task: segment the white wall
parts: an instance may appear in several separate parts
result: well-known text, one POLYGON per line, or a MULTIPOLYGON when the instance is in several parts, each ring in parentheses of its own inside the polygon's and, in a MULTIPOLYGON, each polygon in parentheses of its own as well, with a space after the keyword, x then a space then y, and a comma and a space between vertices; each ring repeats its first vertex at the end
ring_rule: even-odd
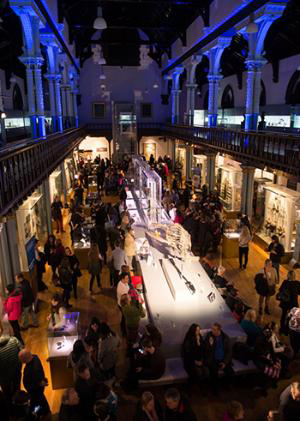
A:
POLYGON ((155 144, 156 146, 156 154, 155 159, 158 159, 159 156, 163 157, 165 155, 169 155, 168 141, 167 140, 165 141, 159 137, 155 136, 150 136, 152 137, 142 137, 140 141, 140 154, 143 154, 144 148, 144 144, 155 144))
POLYGON ((79 113, 81 124, 88 123, 94 123, 111 122, 111 115, 108 111, 104 119, 94 119, 92 113, 92 106, 93 102, 106 102, 109 109, 111 101, 135 103, 135 98, 137 94, 139 98, 138 103, 143 102, 151 102, 153 114, 151 119, 140 119, 139 113, 140 105, 137 106, 137 118, 142 121, 164 121, 169 107, 161 105, 161 95, 162 91, 161 82, 161 70, 153 60, 147 69, 143 69, 139 67, 127 67, 103 66, 103 71, 106 76, 106 80, 100 80, 100 66, 94 63, 92 57, 85 62, 80 75, 81 106, 79 108, 79 113), (160 86, 156 89, 152 87, 156 82, 160 86), (105 89, 101 89, 101 85, 105 85, 105 89))
POLYGON ((100 155, 101 159, 109 158, 109 144, 108 140, 104 137, 90 137, 88 136, 80 143, 79 148, 81 150, 92 150, 92 158, 95 160, 96 156, 100 155), (96 149, 102 149, 106 148, 106 151, 100 151, 96 149))

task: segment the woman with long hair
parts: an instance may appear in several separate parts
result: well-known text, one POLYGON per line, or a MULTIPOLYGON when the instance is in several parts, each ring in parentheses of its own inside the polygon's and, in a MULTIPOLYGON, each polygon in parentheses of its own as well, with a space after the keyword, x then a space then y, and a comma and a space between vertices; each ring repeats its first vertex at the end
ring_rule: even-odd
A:
POLYGON ((89 288, 90 294, 93 294, 93 286, 95 278, 96 278, 99 289, 101 288, 101 283, 100 276, 102 268, 102 261, 103 259, 99 251, 99 247, 96 243, 92 243, 91 246, 88 257, 88 268, 90 275, 91 275, 89 288))
POLYGON ((201 334, 201 330, 199 324, 192 324, 186 334, 182 346, 182 356, 185 369, 189 375, 193 380, 197 380, 207 378, 209 374, 208 368, 205 365, 204 357, 205 351, 205 347, 203 338, 201 334))

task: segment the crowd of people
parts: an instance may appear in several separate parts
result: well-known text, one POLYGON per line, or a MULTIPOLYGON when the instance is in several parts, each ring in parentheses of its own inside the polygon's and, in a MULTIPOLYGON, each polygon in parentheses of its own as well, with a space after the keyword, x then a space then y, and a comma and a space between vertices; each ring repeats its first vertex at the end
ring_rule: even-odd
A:
MULTIPOLYGON (((74 185, 72 199, 66 207, 57 196, 51 206, 53 219, 56 224, 56 236, 51 233, 42 248, 37 240, 35 246, 35 271, 38 291, 45 291, 48 287, 43 278, 47 268, 51 269, 51 289, 55 291, 50 300, 50 311, 47 319, 49 332, 54 335, 63 334, 66 314, 72 307, 70 300, 73 294, 75 302, 78 298, 78 279, 83 275, 80 263, 71 247, 66 246, 58 235, 65 232, 66 224, 63 219, 63 209, 68 208, 71 245, 82 240, 85 217, 82 207, 88 203, 93 226, 89 233, 90 249, 88 254, 89 292, 92 297, 95 293, 95 280, 100 293, 103 289, 102 268, 107 264, 110 275, 110 287, 116 290, 116 307, 120 313, 120 332, 112 330, 108 323, 93 316, 88 327, 80 339, 76 340, 66 365, 73 370, 73 387, 64 390, 59 413, 59 421, 102 420, 117 420, 119 393, 132 394, 138 393, 140 381, 157 380, 165 373, 166 361, 163 350, 163 336, 153 323, 141 328, 141 320, 147 316, 143 295, 143 281, 137 269, 135 239, 132 219, 126 207, 127 185, 126 173, 131 170, 129 157, 117 165, 97 157, 93 165, 80 161, 78 165, 79 176, 74 185), (125 349, 128 367, 122 381, 118 378, 116 370, 119 356, 125 349), (91 175, 96 176, 97 194, 91 201, 88 196, 91 175), (104 203, 101 199, 104 194, 117 196, 116 203, 104 203)), ((150 156, 150 166, 161 175, 164 182, 163 206, 173 222, 182 224, 191 236, 192 250, 200 256, 203 266, 247 336, 247 343, 235 342, 234 347, 219 323, 214 323, 204 336, 201 326, 195 323, 190 326, 183 340, 181 351, 183 365, 191 382, 201 387, 206 382, 210 384, 212 393, 218 395, 221 377, 228 381, 234 376, 232 364, 233 358, 244 363, 252 360, 261 374, 259 384, 265 391, 269 386, 276 387, 279 379, 291 377, 289 366, 300 352, 300 310, 297 305, 300 286, 292 270, 278 289, 281 259, 285 252, 275 235, 268 249, 270 257, 255 278, 255 288, 258 295, 258 313, 241 299, 239 292, 226 278, 224 266, 216 266, 212 253, 216 252, 221 241, 223 228, 222 205, 216 193, 209 193, 204 185, 198 200, 192 200, 191 187, 187 184, 182 190, 174 177, 171 188, 169 173, 171 162, 167 156, 157 162, 150 156), (275 294, 282 311, 280 326, 273 322, 262 324, 262 313, 270 315, 270 300, 275 294), (288 336, 289 340, 283 343, 279 334, 288 336)), ((0 332, 0 399, 5 421, 12 410, 15 419, 33 420, 50 417, 50 408, 44 393, 48 383, 39 356, 31 353, 24 343, 22 331, 40 326, 36 311, 36 298, 30 282, 20 272, 6 288, 7 298, 2 302, 14 336, 0 332), (21 378, 25 390, 20 390, 21 378), (24 364, 23 379, 21 372, 24 364)), ((193 421, 197 418, 186 396, 176 388, 168 388, 161 400, 148 390, 142 393, 135 410, 134 421, 168 421, 176 420, 193 421)), ((281 396, 279 411, 271 410, 267 419, 293 421, 300 417, 300 384, 294 382, 281 396)), ((239 256, 240 270, 246 270, 252 231, 248 218, 243 216, 240 223, 239 256)), ((233 400, 228 405, 222 421, 245 420, 243 404, 233 400)))

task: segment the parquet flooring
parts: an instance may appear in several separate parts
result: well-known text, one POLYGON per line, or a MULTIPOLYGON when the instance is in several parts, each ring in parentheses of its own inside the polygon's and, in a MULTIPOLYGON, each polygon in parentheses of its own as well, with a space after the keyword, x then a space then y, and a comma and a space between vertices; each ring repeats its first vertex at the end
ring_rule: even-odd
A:
MULTIPOLYGON (((266 420, 266 410, 277 407, 279 394, 292 380, 280 381, 278 389, 269 391, 267 399, 258 395, 246 385, 239 387, 231 386, 222 391, 217 399, 201 388, 191 388, 187 385, 181 387, 189 397, 196 412, 199 420, 214 421, 221 419, 226 403, 232 399, 240 400, 246 407, 246 421, 252 421, 266 420)), ((88 293, 89 274, 84 270, 79 282, 78 293, 79 297, 77 301, 71 298, 71 303, 74 309, 80 311, 81 332, 84 332, 90 318, 95 315, 108 322, 111 328, 119 332, 119 312, 116 302, 114 290, 109 288, 109 273, 108 268, 104 267, 102 275, 102 283, 103 289, 92 300, 88 293)), ((257 297, 254 290, 254 276, 263 266, 264 261, 267 256, 258 246, 252 244, 250 248, 248 269, 243 271, 238 270, 238 259, 227 259, 222 262, 226 269, 226 277, 231 280, 239 290, 241 297, 251 306, 257 309, 257 297)), ((23 334, 26 345, 34 353, 38 354, 42 361, 46 376, 50 379, 49 366, 47 362, 48 357, 46 327, 51 295, 56 289, 51 283, 51 276, 49 268, 45 275, 45 280, 49 288, 46 292, 40 294, 41 304, 38 316, 40 327, 36 329, 31 328, 23 334)), ((118 420, 131 420, 137 398, 124 395, 120 391, 120 400, 118 420)), ((53 414, 57 414, 60 405, 60 401, 63 390, 52 390, 49 385, 46 389, 46 396, 49 402, 53 414)), ((271 305, 272 316, 267 317, 265 321, 273 319, 278 320, 280 313, 275 298, 272 298, 271 305)), ((124 352, 121 352, 117 371, 120 378, 124 373, 124 352)), ((300 363, 294 362, 292 368, 295 373, 300 373, 300 363)), ((69 236, 67 232, 61 237, 65 245, 69 245, 69 236)), ((163 388, 153 390, 156 395, 162 396, 163 388)), ((281 268, 281 279, 285 278, 286 268, 281 268)), ((299 380, 300 376, 295 374, 293 380, 299 380)), ((297 274, 300 280, 300 270, 297 274)))

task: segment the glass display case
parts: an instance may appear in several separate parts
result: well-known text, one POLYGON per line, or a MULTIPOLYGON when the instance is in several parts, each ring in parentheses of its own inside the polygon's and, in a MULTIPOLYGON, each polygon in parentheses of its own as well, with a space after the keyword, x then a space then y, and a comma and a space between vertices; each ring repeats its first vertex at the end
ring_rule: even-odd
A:
POLYGON ((296 231, 296 226, 300 221, 300 193, 283 186, 271 184, 264 186, 265 192, 265 210, 264 219, 260 230, 256 234, 263 239, 268 245, 271 241, 272 235, 277 235, 284 248, 287 253, 292 251, 295 247, 296 231))
POLYGON ((28 264, 26 252, 26 245, 33 237, 38 238, 42 244, 46 241, 48 233, 47 228, 47 224, 46 203, 43 195, 37 191, 36 191, 20 206, 16 213, 18 230, 19 246, 20 259, 21 269, 24 271, 28 271, 28 264))
POLYGON ((241 207, 241 202, 242 180, 242 171, 237 169, 233 167, 225 166, 221 166, 218 170, 220 173, 220 198, 225 210, 230 211, 239 211, 241 207))
POLYGON ((55 196, 59 196, 59 198, 61 198, 63 191, 62 178, 62 174, 61 170, 56 170, 50 175, 49 179, 50 199, 51 203, 53 203, 55 196))
POLYGON ((52 330, 48 329, 48 358, 50 369, 52 388, 57 389, 71 387, 73 384, 73 370, 67 368, 67 359, 73 348, 74 343, 79 338, 78 329, 80 312, 74 312, 65 314, 65 320, 66 322, 62 328, 58 331, 53 332, 52 330))
POLYGON ((5 118, 5 129, 13 129, 27 127, 29 128, 30 126, 30 119, 25 117, 12 117, 10 118, 5 118))

